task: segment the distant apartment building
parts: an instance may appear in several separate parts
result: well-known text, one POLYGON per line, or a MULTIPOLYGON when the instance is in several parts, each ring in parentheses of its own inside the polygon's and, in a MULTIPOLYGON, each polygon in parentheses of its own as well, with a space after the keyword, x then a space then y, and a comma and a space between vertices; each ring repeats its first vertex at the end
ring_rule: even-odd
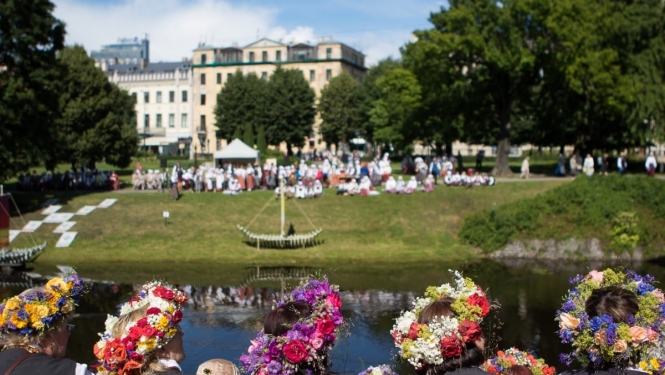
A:
POLYGON ((172 154, 189 155, 192 142, 192 107, 195 102, 191 92, 192 80, 192 74, 191 63, 188 59, 181 62, 171 62, 149 63, 145 66, 135 65, 113 65, 105 67, 109 81, 128 91, 135 101, 136 121, 137 130, 140 135, 140 148, 153 151, 160 154, 172 154))
MULTIPOLYGON (((222 140, 216 137, 215 116, 214 112, 217 95, 230 76, 239 70, 244 74, 254 73, 262 79, 268 79, 274 70, 280 65, 285 69, 299 69, 319 98, 322 89, 330 79, 346 71, 359 80, 363 78, 367 70, 365 66, 365 56, 360 52, 344 44, 327 37, 319 39, 317 44, 300 43, 296 44, 287 44, 267 39, 262 39, 244 47, 231 46, 223 47, 199 46, 193 53, 192 113, 195 135, 193 140, 199 152, 209 154, 226 147, 222 140)), ((322 150, 326 146, 322 141, 318 128, 321 121, 317 118, 306 143, 305 150, 316 148, 322 150)))
POLYGON ((149 49, 149 42, 148 35, 144 34, 140 41, 138 37, 130 38, 120 38, 117 43, 103 46, 101 50, 97 51, 91 51, 90 55, 104 71, 107 66, 116 65, 134 65, 145 66, 150 62, 149 49))

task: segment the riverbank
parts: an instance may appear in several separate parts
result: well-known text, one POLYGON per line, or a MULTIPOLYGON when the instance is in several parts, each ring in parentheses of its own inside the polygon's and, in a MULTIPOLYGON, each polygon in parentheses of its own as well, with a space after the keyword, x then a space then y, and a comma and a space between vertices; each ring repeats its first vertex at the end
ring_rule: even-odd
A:
MULTIPOLYGON (((322 198, 287 202, 287 223, 292 223, 299 234, 311 230, 312 224, 323 229, 323 244, 312 248, 293 250, 257 250, 242 242, 244 236, 235 228, 238 224, 249 227, 254 232, 279 233, 279 207, 272 192, 253 192, 229 197, 218 193, 185 193, 178 202, 171 201, 168 194, 129 194, 99 193, 83 195, 64 195, 20 194, 15 196, 25 220, 42 220, 40 203, 50 198, 58 198, 62 207, 59 212, 74 212, 86 205, 96 205, 106 198, 118 199, 117 203, 107 209, 98 209, 87 215, 73 218, 77 223, 72 230, 79 233, 69 248, 54 248, 59 235, 52 232, 58 224, 44 224, 32 235, 36 240, 49 242, 48 250, 38 259, 38 269, 56 264, 72 264, 86 273, 114 269, 115 265, 131 274, 133 264, 152 264, 156 274, 172 273, 184 262, 201 264, 203 268, 209 265, 303 265, 312 266, 343 265, 349 262, 374 262, 403 263, 464 261, 482 256, 474 248, 460 243, 457 236, 463 218, 473 212, 533 196, 561 185, 563 181, 536 181, 476 188, 440 187, 431 194, 395 195, 383 194, 377 197, 345 197, 333 195, 334 190, 327 190, 322 198), (169 211, 170 219, 166 225, 162 216, 163 211, 169 211)), ((23 233, 12 242, 13 247, 30 246, 30 235, 23 233)), ((12 230, 22 227, 21 218, 13 218, 12 230)))

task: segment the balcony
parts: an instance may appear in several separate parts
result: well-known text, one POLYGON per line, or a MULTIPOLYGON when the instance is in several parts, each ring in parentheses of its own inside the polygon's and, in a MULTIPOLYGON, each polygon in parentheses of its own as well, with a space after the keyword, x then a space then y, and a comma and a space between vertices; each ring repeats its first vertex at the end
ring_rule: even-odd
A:
POLYGON ((166 128, 162 127, 156 127, 158 128, 152 127, 145 127, 147 128, 143 128, 143 130, 142 134, 145 136, 164 136, 166 133, 166 128))

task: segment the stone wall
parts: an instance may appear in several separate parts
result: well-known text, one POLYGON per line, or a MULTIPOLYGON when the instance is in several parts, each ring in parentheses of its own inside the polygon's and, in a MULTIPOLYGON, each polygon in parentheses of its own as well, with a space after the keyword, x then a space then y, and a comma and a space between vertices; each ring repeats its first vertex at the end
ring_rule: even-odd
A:
POLYGON ((631 252, 613 253, 603 251, 601 242, 597 238, 585 239, 575 239, 571 238, 566 240, 556 240, 552 239, 542 240, 537 239, 531 240, 516 240, 512 241, 504 248, 491 254, 490 258, 500 259, 504 258, 521 259, 562 260, 611 260, 634 261, 641 261, 643 257, 642 249, 638 247, 631 252))

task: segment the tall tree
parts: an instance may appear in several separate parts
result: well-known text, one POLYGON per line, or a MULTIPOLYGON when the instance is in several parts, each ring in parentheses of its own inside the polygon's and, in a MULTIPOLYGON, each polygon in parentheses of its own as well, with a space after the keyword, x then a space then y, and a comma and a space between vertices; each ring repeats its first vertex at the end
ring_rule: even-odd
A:
POLYGON ((321 92, 318 109, 321 118, 320 131, 324 140, 329 146, 333 144, 337 145, 341 142, 346 142, 354 137, 356 133, 360 132, 362 125, 361 121, 360 106, 361 99, 358 81, 351 76, 347 71, 331 79, 321 92))
POLYGON ((377 86, 377 81, 382 77, 390 70, 401 66, 401 63, 391 58, 387 58, 378 62, 378 63, 370 68, 364 78, 359 90, 359 95, 361 99, 359 104, 359 108, 361 127, 361 134, 367 142, 374 143, 374 131, 372 123, 370 120, 370 114, 375 101, 381 97, 381 91, 377 86))
POLYGON ((56 138, 57 134, 52 119, 58 117, 58 91, 59 73, 56 62, 56 53, 63 48, 65 31, 64 24, 53 16, 54 3, 47 0, 7 0, 0 5, 0 99, 0 182, 33 165, 46 162, 51 168, 56 161, 52 155, 57 146, 56 138))
POLYGON ((267 144, 265 132, 265 128, 262 124, 258 129, 256 142, 257 148, 261 153, 265 153, 267 150, 267 144))
POLYGON ((125 167, 129 165, 138 148, 138 138, 133 98, 125 91, 110 83, 104 73, 96 67, 93 59, 89 58, 85 50, 79 46, 65 48, 59 53, 58 61, 63 70, 62 89, 60 96, 60 107, 61 117, 56 120, 57 128, 60 138, 59 146, 61 151, 59 160, 71 162, 73 166, 87 165, 92 167, 97 162, 104 160, 108 163, 120 167, 125 167))
POLYGON ((292 155, 292 147, 302 147, 306 139, 312 132, 312 128, 316 114, 315 102, 316 96, 314 91, 304 77, 300 70, 288 70, 278 67, 270 78, 268 94, 269 103, 266 129, 266 136, 269 144, 277 146, 282 142, 286 143, 288 151, 292 155))
POLYGON ((415 139, 411 126, 415 111, 419 108, 421 101, 421 89, 415 76, 412 72, 403 68, 394 68, 388 72, 376 82, 381 94, 379 99, 375 101, 370 113, 370 121, 373 127, 375 141, 387 144, 392 144, 396 149, 404 150, 415 139))
MULTIPOLYGON (((438 62, 445 66, 435 67, 435 71, 452 72, 447 88, 457 100, 453 102, 457 116, 446 116, 464 121, 462 139, 469 142, 498 144, 494 173, 500 175, 511 174, 508 160, 515 115, 522 111, 520 98, 528 97, 533 88, 536 70, 529 32, 530 15, 523 11, 521 0, 507 0, 500 2, 493 0, 451 0, 448 8, 442 8, 440 12, 431 14, 430 22, 434 25, 433 29, 414 32, 418 40, 413 45, 422 44, 437 51, 438 62)), ((427 54, 420 54, 420 59, 425 58, 427 54)), ((422 62, 413 65, 422 66, 422 62)))
POLYGON ((246 124, 243 136, 243 142, 249 146, 252 147, 255 145, 256 139, 254 135, 253 127, 252 124, 246 124))
MULTIPOLYGON (((257 128, 262 125, 266 124, 268 92, 268 86, 267 82, 261 79, 254 73, 243 75, 241 71, 237 70, 227 81, 217 96, 217 103, 214 111, 216 118, 217 137, 228 140, 235 135, 243 133, 248 123, 257 128)), ((243 138, 239 136, 236 138, 243 138)))

